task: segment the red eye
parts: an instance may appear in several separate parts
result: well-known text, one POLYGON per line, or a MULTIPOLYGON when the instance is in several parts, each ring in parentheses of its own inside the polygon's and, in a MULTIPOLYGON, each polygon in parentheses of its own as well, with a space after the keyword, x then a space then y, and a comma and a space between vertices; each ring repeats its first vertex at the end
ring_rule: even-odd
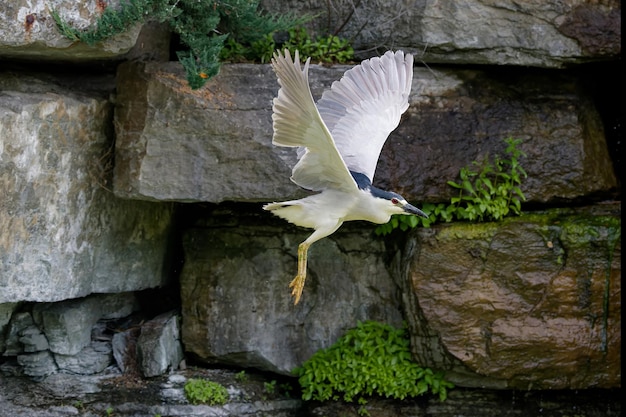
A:
POLYGON ((397 205, 399 202, 400 201, 396 198, 392 198, 391 200, 392 204, 397 205))

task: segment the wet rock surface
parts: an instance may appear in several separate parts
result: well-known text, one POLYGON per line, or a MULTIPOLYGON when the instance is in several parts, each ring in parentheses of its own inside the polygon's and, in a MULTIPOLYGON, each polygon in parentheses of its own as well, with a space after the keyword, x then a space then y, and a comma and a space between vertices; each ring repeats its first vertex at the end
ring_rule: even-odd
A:
POLYGON ((520 389, 573 389, 585 387, 615 387, 621 383, 621 273, 620 204, 574 209, 559 209, 525 215, 498 223, 437 225, 430 229, 415 230, 407 246, 411 258, 407 271, 408 286, 404 295, 405 302, 413 307, 406 310, 412 332, 414 353, 419 362, 450 370, 449 378, 464 386, 514 387, 520 389))
POLYGON ((428 396, 412 400, 394 401, 376 398, 368 399, 366 405, 333 401, 327 403, 305 402, 298 399, 297 381, 290 379, 275 380, 275 376, 244 371, 245 381, 240 370, 217 370, 190 368, 169 375, 147 379, 138 379, 110 370, 108 375, 86 377, 66 374, 56 374, 38 382, 22 378, 11 378, 10 382, 0 373, 0 415, 8 417, 63 417, 70 416, 89 417, 116 416, 139 417, 228 417, 251 416, 257 417, 360 416, 359 410, 365 409, 371 417, 399 417, 410 416, 457 417, 461 415, 471 417, 511 417, 520 415, 558 417, 571 415, 589 417, 616 417, 621 415, 620 390, 536 391, 498 391, 482 389, 454 389, 449 392, 447 400, 443 402, 428 396), (192 405, 186 400, 183 387, 189 378, 201 378, 220 383, 228 389, 229 401, 225 406, 192 405))

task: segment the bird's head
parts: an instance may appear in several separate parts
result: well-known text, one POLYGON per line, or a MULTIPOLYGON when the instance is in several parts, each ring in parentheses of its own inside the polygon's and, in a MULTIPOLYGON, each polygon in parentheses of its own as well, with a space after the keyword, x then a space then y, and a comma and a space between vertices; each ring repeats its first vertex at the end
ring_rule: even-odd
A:
POLYGON ((364 198, 359 208, 359 212, 362 217, 358 218, 381 224, 389 221, 392 215, 398 214, 409 215, 415 215, 428 218, 427 214, 409 203, 400 195, 396 193, 383 190, 373 186, 370 179, 364 174, 352 171, 350 171, 353 178, 361 191, 364 198))
POLYGON ((428 215, 421 210, 407 202, 406 199, 397 193, 381 190, 375 187, 370 187, 368 190, 371 196, 371 200, 379 218, 375 223, 384 223, 388 221, 392 215, 400 214, 405 215, 416 215, 421 217, 428 218, 428 215))
POLYGON ((428 218, 428 215, 421 210, 407 202, 403 197, 396 193, 389 192, 390 195, 388 199, 386 199, 388 202, 388 210, 391 214, 395 214, 416 215, 421 217, 428 218))

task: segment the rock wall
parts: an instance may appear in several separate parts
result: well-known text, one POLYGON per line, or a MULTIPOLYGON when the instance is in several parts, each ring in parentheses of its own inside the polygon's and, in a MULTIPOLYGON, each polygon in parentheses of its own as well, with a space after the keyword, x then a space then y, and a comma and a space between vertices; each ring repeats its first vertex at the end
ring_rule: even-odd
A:
MULTIPOLYGON (((416 66, 409 109, 382 151, 375 184, 399 192, 415 204, 447 202, 456 191, 445 183, 456 178, 460 168, 504 150, 504 137, 520 138, 527 157, 520 161, 526 171, 524 216, 489 224, 448 223, 382 238, 374 235, 372 224, 351 223, 311 248, 308 279, 302 303, 293 307, 287 286, 296 270, 297 246, 308 234, 262 211, 260 203, 302 197, 305 193, 288 180, 295 152, 271 146, 271 101, 279 87, 269 65, 224 65, 219 75, 200 90, 189 90, 180 64, 167 61, 169 32, 163 25, 146 24, 96 46, 76 45, 59 35, 49 11, 55 10, 79 27, 94 22, 105 2, 4 2, 0 9, 0 372, 10 379, 23 375, 50 382, 57 375, 139 375, 152 378, 179 367, 184 356, 195 363, 259 369, 285 375, 319 349, 327 347, 361 319, 409 326, 414 357, 423 365, 443 370, 458 386, 503 389, 614 389, 621 386, 621 233, 620 125, 617 81, 598 74, 618 74, 620 47, 620 2, 532 2, 507 6, 490 2, 318 2, 261 2, 269 10, 321 14, 309 26, 323 32, 331 28, 352 39, 360 59, 390 48, 403 48, 429 66, 416 66)), ((310 79, 315 98, 350 66, 311 66, 310 79)), ((298 413, 299 404, 289 403, 289 412, 298 413)))

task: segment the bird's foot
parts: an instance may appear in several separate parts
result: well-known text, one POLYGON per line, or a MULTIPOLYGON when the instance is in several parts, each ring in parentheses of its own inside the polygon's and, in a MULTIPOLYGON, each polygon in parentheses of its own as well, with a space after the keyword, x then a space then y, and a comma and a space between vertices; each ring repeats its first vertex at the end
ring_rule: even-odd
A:
POLYGON ((306 276, 305 274, 298 274, 291 282, 289 285, 290 288, 292 288, 292 295, 295 299, 293 304, 296 305, 299 303, 303 290, 306 276))

